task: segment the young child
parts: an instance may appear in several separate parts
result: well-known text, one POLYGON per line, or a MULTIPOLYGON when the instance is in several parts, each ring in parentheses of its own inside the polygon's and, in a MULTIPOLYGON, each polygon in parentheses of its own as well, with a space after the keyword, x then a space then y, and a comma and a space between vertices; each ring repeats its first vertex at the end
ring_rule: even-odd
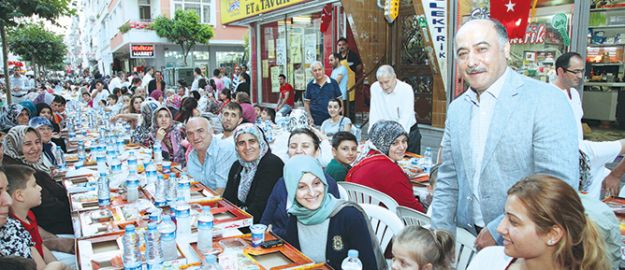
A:
POLYGON ((43 240, 40 234, 36 219, 33 212, 29 209, 39 206, 41 203, 41 187, 37 184, 34 176, 35 170, 29 167, 20 165, 6 165, 4 168, 6 177, 8 181, 8 192, 11 196, 12 202, 10 214, 11 218, 17 220, 30 236, 33 246, 30 251, 32 257, 37 265, 37 269, 69 269, 67 266, 57 261, 57 260, 48 248, 43 244, 43 240))
POLYGON ((450 270, 453 259, 455 255, 454 239, 450 234, 444 231, 432 230, 415 225, 411 225, 404 228, 399 234, 394 237, 392 249, 393 259, 392 270, 422 270, 426 269, 431 270, 450 270))
POLYGON ((358 146, 356 137, 351 132, 341 131, 334 134, 332 141, 332 152, 334 157, 328 164, 325 170, 325 172, 334 178, 337 182, 344 181, 347 173, 351 168, 351 164, 355 159, 357 155, 357 148, 358 146))
POLYGON ((275 121, 276 113, 274 109, 266 107, 262 109, 261 116, 262 123, 266 123, 267 120, 269 120, 273 126, 274 124, 275 126, 275 121))
POLYGON ((253 105, 256 116, 256 122, 259 126, 260 125, 262 120, 261 115, 263 108, 263 107, 257 104, 255 104, 253 105))

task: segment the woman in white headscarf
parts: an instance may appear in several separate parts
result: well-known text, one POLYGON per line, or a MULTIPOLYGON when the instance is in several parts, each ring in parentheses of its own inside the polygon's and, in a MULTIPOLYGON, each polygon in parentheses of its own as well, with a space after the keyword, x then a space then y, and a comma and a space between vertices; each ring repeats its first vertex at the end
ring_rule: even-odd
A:
POLYGON ((222 197, 244 209, 254 217, 254 224, 259 223, 268 200, 274 186, 278 179, 282 177, 282 169, 284 164, 280 158, 272 154, 264 135, 258 127, 250 123, 246 123, 238 126, 234 132, 235 148, 238 160, 232 165, 228 177, 228 181, 222 197))

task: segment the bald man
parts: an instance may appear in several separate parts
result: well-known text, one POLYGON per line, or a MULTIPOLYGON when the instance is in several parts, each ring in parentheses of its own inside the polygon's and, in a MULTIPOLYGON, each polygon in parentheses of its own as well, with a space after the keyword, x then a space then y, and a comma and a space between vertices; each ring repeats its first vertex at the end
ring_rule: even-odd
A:
POLYGON ((226 186, 229 169, 236 160, 234 145, 221 140, 213 140, 213 129, 208 119, 201 117, 192 117, 187 121, 186 128, 187 139, 194 149, 189 153, 187 164, 187 172, 193 179, 202 183, 218 193, 222 194, 226 186))

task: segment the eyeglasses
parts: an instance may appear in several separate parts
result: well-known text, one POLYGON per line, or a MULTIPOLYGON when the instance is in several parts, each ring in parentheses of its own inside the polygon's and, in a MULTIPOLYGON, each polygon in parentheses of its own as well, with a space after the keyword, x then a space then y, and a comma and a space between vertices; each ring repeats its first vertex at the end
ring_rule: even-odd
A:
POLYGON ((584 74, 585 69, 584 71, 584 69, 574 70, 570 70, 566 68, 563 68, 565 71, 576 75, 579 74, 584 74))

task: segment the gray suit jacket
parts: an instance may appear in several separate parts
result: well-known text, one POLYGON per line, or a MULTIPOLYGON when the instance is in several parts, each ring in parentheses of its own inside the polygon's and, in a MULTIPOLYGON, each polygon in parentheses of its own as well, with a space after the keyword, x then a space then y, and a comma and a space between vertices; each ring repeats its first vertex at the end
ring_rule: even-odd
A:
POLYGON ((478 191, 480 196, 480 207, 484 221, 492 236, 501 244, 501 238, 495 231, 503 216, 507 191, 514 183, 527 176, 538 173, 547 174, 564 180, 577 190, 579 183, 577 130, 573 113, 564 95, 551 85, 523 76, 509 69, 506 74, 505 82, 495 106, 486 142, 481 168, 474 169, 470 136, 470 120, 473 106, 466 93, 459 97, 451 103, 447 113, 446 125, 442 145, 442 165, 440 166, 432 204, 432 227, 446 230, 455 235, 455 226, 464 228, 474 233, 472 183, 476 169, 482 170, 478 191))

